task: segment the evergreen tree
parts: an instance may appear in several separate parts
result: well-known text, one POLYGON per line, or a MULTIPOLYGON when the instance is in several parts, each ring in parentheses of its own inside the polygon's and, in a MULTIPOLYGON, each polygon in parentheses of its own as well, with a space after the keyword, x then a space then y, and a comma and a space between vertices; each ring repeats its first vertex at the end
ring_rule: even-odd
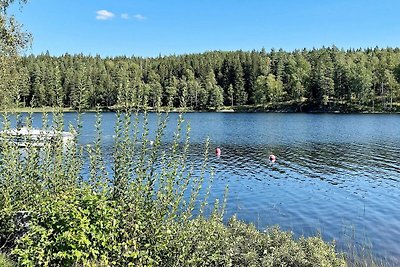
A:
POLYGON ((172 77, 168 79, 168 82, 166 87, 165 88, 165 96, 164 105, 170 107, 175 107, 177 106, 176 101, 178 90, 178 79, 174 76, 172 76, 172 77))
MULTIPOLYGON (((187 80, 188 94, 190 105, 192 108, 197 110, 201 108, 199 103, 201 98, 200 95, 202 95, 203 90, 203 89, 200 84, 195 77, 193 72, 189 69, 187 69, 185 75, 186 73, 187 80)), ((208 97, 204 96, 204 99, 208 97)), ((204 92, 203 95, 205 95, 206 94, 204 92)))
POLYGON ((39 65, 36 65, 35 68, 33 76, 33 80, 32 89, 33 90, 32 105, 36 107, 46 106, 47 105, 45 87, 43 81, 44 80, 42 72, 42 67, 41 69, 39 65))
POLYGON ((17 97, 24 107, 29 105, 30 87, 30 78, 28 69, 24 66, 19 66, 18 78, 18 83, 17 87, 19 92, 19 96, 17 97))
POLYGON ((206 77, 205 84, 204 86, 206 91, 208 92, 209 98, 208 103, 208 107, 211 107, 217 110, 222 106, 223 106, 223 92, 222 88, 218 85, 217 84, 214 73, 213 71, 210 71, 206 77))
POLYGON ((162 103, 162 95, 163 91, 162 87, 160 83, 160 78, 158 74, 153 70, 150 70, 148 76, 148 83, 150 87, 150 105, 154 108, 158 109, 161 107, 162 103))
POLYGON ((187 107, 188 95, 188 85, 187 80, 185 76, 183 76, 179 81, 178 87, 179 95, 179 107, 185 108, 187 107))
POLYGON ((79 111, 86 109, 89 107, 88 77, 86 75, 86 67, 82 66, 78 70, 75 75, 75 82, 71 92, 71 107, 79 111))
POLYGON ((62 107, 63 107, 64 93, 62 89, 61 79, 61 75, 58 65, 55 69, 53 78, 52 83, 54 94, 55 98, 52 104, 53 106, 62 107))
POLYGON ((233 80, 234 94, 236 98, 236 103, 239 105, 245 105, 247 102, 248 98, 248 94, 245 90, 244 76, 243 69, 239 61, 236 61, 233 71, 233 80))
POLYGON ((351 91, 352 88, 350 82, 351 84, 351 73, 349 64, 348 59, 347 59, 345 54, 341 52, 337 52, 335 56, 334 61, 334 68, 335 66, 334 75, 334 85, 335 95, 338 100, 341 100, 346 99, 349 101, 351 101, 352 92, 351 91))
POLYGON ((330 99, 334 95, 333 64, 330 55, 326 49, 322 49, 321 51, 318 51, 318 55, 315 59, 314 64, 314 68, 312 80, 313 83, 312 88, 312 94, 311 96, 313 100, 315 100, 318 105, 327 105, 330 99))
POLYGON ((229 103, 231 106, 232 108, 234 104, 234 90, 232 84, 230 84, 227 91, 227 99, 229 103))

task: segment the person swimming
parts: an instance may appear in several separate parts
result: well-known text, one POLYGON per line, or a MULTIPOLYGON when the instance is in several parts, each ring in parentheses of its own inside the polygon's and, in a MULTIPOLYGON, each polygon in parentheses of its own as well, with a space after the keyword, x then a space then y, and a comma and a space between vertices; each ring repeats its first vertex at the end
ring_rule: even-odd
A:
POLYGON ((276 161, 276 156, 272 154, 270 155, 269 156, 269 160, 272 164, 273 163, 276 161))
POLYGON ((221 149, 218 147, 217 146, 215 152, 216 156, 220 156, 221 154, 221 149))

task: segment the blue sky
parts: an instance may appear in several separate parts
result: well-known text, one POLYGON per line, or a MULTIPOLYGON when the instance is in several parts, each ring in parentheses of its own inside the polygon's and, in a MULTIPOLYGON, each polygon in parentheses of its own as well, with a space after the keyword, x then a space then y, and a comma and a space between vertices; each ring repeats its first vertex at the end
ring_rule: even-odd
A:
POLYGON ((131 55, 147 57, 162 55, 196 53, 213 50, 259 50, 263 47, 268 50, 272 48, 288 50, 336 45, 338 48, 395 47, 400 45, 400 0, 313 0, 279 0, 168 0, 31 0, 21 11, 15 10, 16 17, 34 37, 33 45, 26 53, 39 54, 48 50, 51 55, 60 55, 67 52, 71 54, 79 53, 106 56, 131 55))

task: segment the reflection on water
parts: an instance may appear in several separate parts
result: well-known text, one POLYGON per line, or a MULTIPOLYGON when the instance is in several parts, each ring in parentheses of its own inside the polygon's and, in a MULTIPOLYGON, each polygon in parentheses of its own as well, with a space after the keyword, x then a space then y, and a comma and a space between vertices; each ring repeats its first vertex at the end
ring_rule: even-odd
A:
MULTIPOLYGON (((228 206, 228 215, 237 214, 238 218, 251 222, 261 229, 278 223, 281 228, 294 231, 296 235, 304 234, 309 235, 320 231, 327 240, 334 239, 338 240, 338 245, 344 247, 344 230, 354 226, 356 242, 370 242, 377 256, 388 258, 394 264, 400 264, 400 182, 400 115, 269 114, 256 114, 192 113, 184 116, 191 125, 191 143, 189 158, 194 164, 195 168, 200 169, 203 160, 204 142, 209 136, 213 145, 221 147, 222 153, 220 157, 215 157, 214 150, 210 151, 209 165, 216 172, 211 197, 221 198, 227 184, 229 185, 228 206), (269 163, 268 157, 271 153, 277 155, 277 161, 273 164, 269 163)), ((108 152, 112 151, 113 131, 115 120, 115 113, 103 113, 103 140, 108 152)), ((95 115, 90 113, 83 116, 84 126, 80 142, 87 144, 93 140, 95 115)), ((163 149, 168 150, 177 116, 171 113, 171 124, 167 128, 163 149)), ((154 131, 156 124, 156 114, 150 114, 150 130, 154 131)), ((74 114, 65 114, 65 120, 74 122, 74 114)))

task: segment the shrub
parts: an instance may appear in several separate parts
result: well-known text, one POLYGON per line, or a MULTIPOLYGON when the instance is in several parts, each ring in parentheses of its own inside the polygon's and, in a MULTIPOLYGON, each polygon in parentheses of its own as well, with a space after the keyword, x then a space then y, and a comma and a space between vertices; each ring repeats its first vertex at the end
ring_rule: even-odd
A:
POLYGON ((15 264, 4 255, 2 254, 0 254, 0 266, 5 267, 13 267, 14 265, 15 264))

